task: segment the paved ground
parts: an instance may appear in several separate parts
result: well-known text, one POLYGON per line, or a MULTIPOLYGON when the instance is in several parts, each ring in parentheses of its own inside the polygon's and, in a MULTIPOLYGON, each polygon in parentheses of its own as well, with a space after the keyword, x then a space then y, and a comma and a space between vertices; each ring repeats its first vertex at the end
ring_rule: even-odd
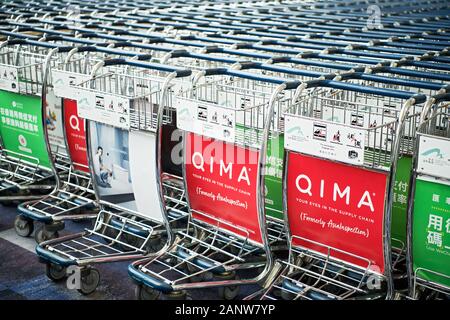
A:
MULTIPOLYGON (((97 266, 101 275, 101 282, 96 292, 88 296, 83 296, 75 290, 68 290, 64 282, 56 283, 48 279, 45 274, 45 266, 39 262, 34 252, 36 244, 33 235, 28 238, 17 236, 13 228, 13 222, 17 211, 16 207, 7 207, 0 205, 0 300, 11 299, 54 299, 58 300, 73 299, 79 300, 84 299, 134 299, 134 285, 128 275, 127 270, 128 262, 104 264, 97 266)), ((192 291, 192 299, 213 299, 217 297, 216 290, 202 290, 192 291)), ((77 232, 86 227, 88 223, 74 223, 68 222, 61 235, 77 232)), ((252 288, 242 288, 239 299, 250 293, 252 288)))

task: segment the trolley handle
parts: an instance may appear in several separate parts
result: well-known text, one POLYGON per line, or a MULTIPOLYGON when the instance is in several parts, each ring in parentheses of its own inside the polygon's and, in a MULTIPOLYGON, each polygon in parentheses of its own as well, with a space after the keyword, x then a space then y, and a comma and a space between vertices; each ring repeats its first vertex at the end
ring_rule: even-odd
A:
POLYGON ((368 74, 361 72, 348 72, 339 75, 340 80, 360 79, 364 80, 380 82, 386 84, 393 84, 397 85, 408 86, 425 89, 434 90, 439 90, 446 86, 443 84, 423 81, 403 79, 399 78, 391 78, 372 74, 368 74))
POLYGON ((74 48, 70 46, 64 46, 41 41, 26 39, 27 38, 23 39, 13 39, 7 40, 7 45, 33 45, 44 48, 54 49, 58 49, 58 52, 68 52, 74 48))
POLYGON ((281 85, 284 84, 286 89, 294 89, 298 87, 301 83, 301 81, 295 80, 288 80, 280 78, 274 77, 258 74, 254 74, 237 70, 224 68, 211 68, 203 70, 205 76, 224 75, 233 76, 237 77, 251 80, 264 82, 281 85))
POLYGON ((448 92, 445 93, 437 94, 431 97, 435 100, 435 103, 447 101, 450 101, 450 93, 448 92))
POLYGON ((322 87, 327 87, 337 89, 347 90, 357 92, 378 95, 385 96, 393 98, 406 99, 415 98, 415 103, 422 103, 426 101, 426 95, 422 94, 418 94, 411 92, 381 88, 366 86, 345 82, 330 80, 311 80, 306 82, 307 88, 322 87))
POLYGON ((169 58, 176 58, 187 57, 208 61, 219 62, 223 63, 227 63, 231 64, 239 62, 239 61, 234 59, 225 57, 208 55, 209 54, 196 53, 192 53, 182 49, 178 49, 180 50, 174 50, 169 53, 169 58))
MULTIPOLYGON (((184 69, 167 65, 156 63, 145 62, 141 61, 124 59, 109 59, 119 61, 116 63, 118 63, 135 67, 138 67, 147 69, 151 69, 159 71, 168 72, 172 72, 176 74, 176 78, 184 77, 192 75, 192 71, 188 69, 184 69)), ((107 61, 106 59, 105 62, 107 61)))

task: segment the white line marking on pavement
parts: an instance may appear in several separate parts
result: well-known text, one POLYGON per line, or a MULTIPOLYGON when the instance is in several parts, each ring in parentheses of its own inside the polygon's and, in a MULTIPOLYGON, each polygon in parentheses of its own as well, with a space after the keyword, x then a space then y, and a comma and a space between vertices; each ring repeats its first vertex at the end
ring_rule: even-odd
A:
POLYGON ((35 253, 36 242, 33 237, 29 237, 27 238, 19 236, 15 231, 14 228, 13 228, 0 232, 0 238, 10 242, 18 246, 31 252, 35 253))

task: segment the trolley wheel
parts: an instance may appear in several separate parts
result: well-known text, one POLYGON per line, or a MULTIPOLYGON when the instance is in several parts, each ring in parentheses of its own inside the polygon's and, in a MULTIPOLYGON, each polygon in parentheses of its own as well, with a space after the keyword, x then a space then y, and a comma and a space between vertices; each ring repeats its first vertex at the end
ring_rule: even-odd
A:
POLYGON ((33 220, 26 218, 25 217, 21 215, 17 215, 14 222, 14 226, 15 230, 18 235, 23 237, 27 237, 31 235, 34 229, 34 225, 33 220))
POLYGON ((143 285, 136 285, 135 290, 135 298, 138 300, 158 300, 161 295, 161 292, 150 287, 143 285))
POLYGON ((165 300, 189 300, 190 298, 190 297, 185 290, 182 290, 178 291, 173 291, 169 293, 165 293, 164 296, 165 300))
MULTIPOLYGON (((203 272, 198 275, 189 277, 189 281, 193 283, 207 281, 212 280, 213 276, 214 275, 210 272, 206 271, 207 272, 203 272)), ((201 269, 189 263, 186 263, 186 267, 187 271, 191 274, 194 274, 200 271, 201 269)))
POLYGON ((66 276, 66 268, 63 267, 52 263, 47 263, 46 266, 46 274, 48 278, 55 282, 63 280, 66 276))
POLYGON ((287 291, 282 289, 281 292, 281 298, 284 300, 290 301, 295 299, 296 295, 296 294, 287 291))
POLYGON ((37 229, 34 236, 35 237, 35 241, 39 244, 45 241, 46 241, 60 237, 58 231, 48 231, 43 227, 41 227, 37 229))
POLYGON ((81 273, 80 289, 78 289, 79 292, 84 295, 88 295, 94 292, 98 286, 98 285, 100 281, 100 274, 98 270, 94 268, 87 268, 89 269, 82 270, 81 273))
MULTIPOLYGON (((240 291, 240 286, 236 285, 232 285, 234 286, 229 286, 219 287, 218 290, 218 295, 220 299, 227 300, 232 300, 236 298, 240 291)), ((239 276, 234 272, 226 272, 226 273, 219 275, 215 276, 221 280, 238 280, 239 276)))

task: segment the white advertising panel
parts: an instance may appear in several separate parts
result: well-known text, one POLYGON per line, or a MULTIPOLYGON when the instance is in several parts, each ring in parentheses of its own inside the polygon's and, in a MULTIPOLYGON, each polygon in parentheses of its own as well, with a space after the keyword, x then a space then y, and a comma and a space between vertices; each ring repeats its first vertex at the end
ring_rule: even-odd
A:
POLYGON ((130 125, 130 99, 117 95, 100 93, 86 89, 79 88, 77 100, 78 108, 78 115, 79 117, 94 121, 112 125, 119 128, 125 129, 129 129, 130 125))
POLYGON ((18 71, 16 67, 0 64, 0 89, 6 91, 18 93, 19 91, 18 75, 18 71))
POLYGON ((50 146, 52 151, 65 154, 67 153, 66 150, 65 140, 63 131, 62 116, 62 99, 56 96, 53 90, 48 90, 46 97, 46 118, 45 118, 47 129, 50 146))
POLYGON ((418 155, 417 172, 443 178, 450 179, 450 140, 436 137, 420 135, 419 138, 419 146, 418 155))
POLYGON ((130 171, 137 209, 142 214, 162 223, 163 219, 157 187, 155 150, 156 138, 154 134, 140 131, 130 131, 129 138, 130 171))
POLYGON ((361 129, 320 120, 297 117, 285 115, 285 148, 294 151, 327 159, 340 161, 358 165, 363 164, 364 158, 365 136, 365 131, 361 129))
POLYGON ((74 100, 77 100, 78 96, 78 88, 74 85, 78 85, 87 81, 91 78, 89 75, 77 73, 66 71, 56 70, 52 70, 52 83, 54 90, 55 95, 59 97, 66 98, 74 100))
POLYGON ((177 115, 177 126, 179 129, 227 142, 234 143, 235 139, 236 115, 235 111, 215 104, 191 100, 187 99, 177 98, 175 105, 176 105, 177 115))
POLYGON ((90 156, 92 163, 97 191, 101 200, 113 203, 127 209, 137 211, 130 171, 129 150, 129 132, 127 131, 97 122, 89 121, 90 156))

